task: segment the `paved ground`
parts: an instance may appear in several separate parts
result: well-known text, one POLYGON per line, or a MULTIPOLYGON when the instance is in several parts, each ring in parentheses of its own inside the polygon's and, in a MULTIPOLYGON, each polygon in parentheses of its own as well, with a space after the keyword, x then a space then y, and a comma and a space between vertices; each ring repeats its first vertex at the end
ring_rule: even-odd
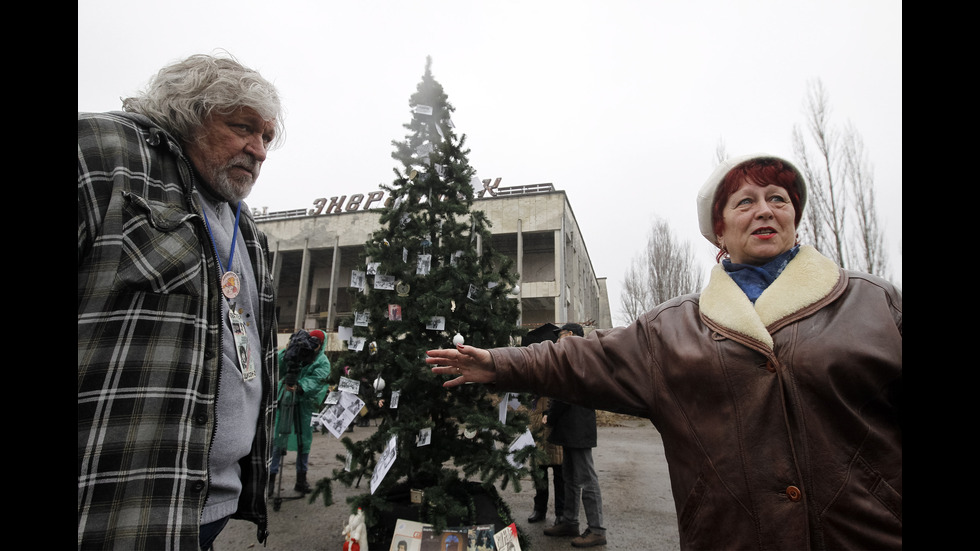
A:
MULTIPOLYGON (((676 550, 680 547, 675 512, 660 435, 649 422, 628 418, 618 422, 619 426, 600 426, 598 435, 599 445, 593 452, 603 499, 608 544, 594 549, 650 551, 676 550)), ((276 551, 340 551, 343 543, 342 529, 350 513, 345 500, 346 496, 367 491, 369 482, 365 481, 360 488, 348 488, 338 483, 333 483, 334 505, 325 508, 321 501, 310 504, 306 498, 283 501, 279 511, 273 511, 270 503, 270 537, 265 548, 256 543, 254 524, 232 520, 214 544, 216 551, 233 551, 250 549, 276 551)), ((529 479, 523 483, 520 494, 509 488, 501 491, 515 517, 519 532, 529 535, 531 548, 522 551, 550 551, 572 549, 569 538, 553 538, 542 535, 542 529, 553 522, 552 511, 545 522, 529 524, 525 521, 532 511, 533 485, 529 479)), ((344 451, 341 443, 331 435, 318 433, 314 436, 309 475, 311 482, 329 476, 333 469, 339 466, 333 456, 344 451)), ((291 451, 286 457, 284 496, 291 496, 295 473, 295 454, 291 451)), ((358 427, 349 435, 356 439, 370 434, 373 427, 358 427)), ((584 512, 579 516, 584 530, 584 512)), ((369 551, 389 551, 383 548, 369 551)))

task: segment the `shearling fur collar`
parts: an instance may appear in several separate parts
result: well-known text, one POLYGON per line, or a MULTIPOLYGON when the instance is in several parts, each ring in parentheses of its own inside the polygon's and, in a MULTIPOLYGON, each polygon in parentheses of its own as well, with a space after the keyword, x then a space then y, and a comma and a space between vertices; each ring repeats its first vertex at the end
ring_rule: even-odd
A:
POLYGON ((769 348, 773 348, 773 340, 767 328, 781 319, 810 305, 827 296, 835 287, 841 276, 840 270, 834 262, 822 255, 811 246, 801 246, 799 253, 786 267, 780 275, 759 297, 754 305, 719 263, 710 272, 709 283, 700 296, 700 307, 702 315, 719 325, 762 342, 769 348))

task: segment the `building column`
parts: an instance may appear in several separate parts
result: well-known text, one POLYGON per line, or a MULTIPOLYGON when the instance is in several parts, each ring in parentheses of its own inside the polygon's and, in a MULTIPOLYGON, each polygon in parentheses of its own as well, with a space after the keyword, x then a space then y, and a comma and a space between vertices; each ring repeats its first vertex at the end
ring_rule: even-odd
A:
POLYGON ((309 305, 309 300, 311 283, 310 272, 311 255, 308 244, 309 240, 304 241, 298 289, 297 306, 295 318, 295 329, 305 329, 305 322, 309 305))
POLYGON ((523 243, 522 220, 518 218, 517 223, 517 271, 519 275, 517 283, 520 290, 517 295, 516 299, 518 304, 518 317, 517 324, 519 328, 522 324, 523 304, 522 305, 523 281, 523 243))
POLYGON ((566 303, 566 297, 565 248, 565 220, 563 216, 560 229, 555 231, 555 263, 556 261, 555 271, 558 288, 558 294, 556 298, 555 313, 560 323, 564 323, 568 322, 568 315, 566 303))
POLYGON ((275 244, 275 249, 273 255, 271 270, 274 285, 274 289, 277 297, 279 293, 279 279, 281 274, 282 262, 282 254, 280 250, 280 241, 277 240, 275 244))
POLYGON ((327 332, 332 331, 336 322, 336 311, 339 271, 340 269, 341 255, 339 243, 339 234, 335 239, 332 262, 330 280, 330 284, 328 296, 328 305, 327 332))

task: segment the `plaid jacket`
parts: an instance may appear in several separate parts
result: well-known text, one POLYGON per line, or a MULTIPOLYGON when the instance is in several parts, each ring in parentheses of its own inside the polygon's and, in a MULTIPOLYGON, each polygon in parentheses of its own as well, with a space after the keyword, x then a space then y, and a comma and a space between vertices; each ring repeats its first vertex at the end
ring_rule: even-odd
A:
MULTIPOLYGON (((178 142, 143 116, 115 113, 78 115, 78 549, 199 549, 199 525, 208 487, 208 459, 215 421, 221 341, 219 270, 202 215, 201 199, 193 183, 193 171, 178 142)), ((243 491, 235 517, 257 523, 260 542, 268 534, 265 496, 277 374, 275 300, 266 239, 244 207, 240 223, 259 287, 262 345, 263 404, 250 456, 241 461, 243 491)))

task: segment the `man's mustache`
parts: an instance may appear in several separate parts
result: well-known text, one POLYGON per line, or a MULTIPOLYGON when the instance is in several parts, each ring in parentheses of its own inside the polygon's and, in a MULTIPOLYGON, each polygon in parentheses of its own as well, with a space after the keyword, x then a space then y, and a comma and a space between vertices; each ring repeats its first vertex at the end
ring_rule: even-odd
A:
POLYGON ((228 167, 238 167, 246 170, 253 174, 253 178, 258 178, 258 170, 260 163, 253 157, 247 154, 243 153, 238 155, 229 161, 228 167))

